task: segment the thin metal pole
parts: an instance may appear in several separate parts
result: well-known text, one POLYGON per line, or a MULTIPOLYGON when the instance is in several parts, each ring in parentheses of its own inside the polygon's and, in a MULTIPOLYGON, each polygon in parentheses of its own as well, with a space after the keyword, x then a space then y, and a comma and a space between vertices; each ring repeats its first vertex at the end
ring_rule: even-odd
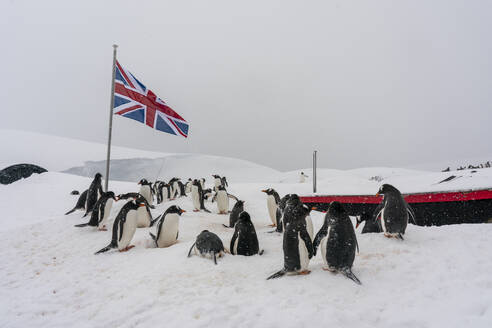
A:
POLYGON ((313 153, 313 193, 316 193, 317 191, 317 184, 316 186, 317 180, 317 152, 316 149, 313 153))
POLYGON ((109 117, 109 130, 108 134, 107 153, 106 164, 105 187, 105 191, 108 191, 109 176, 110 162, 111 138, 112 134, 112 120, 113 116, 114 98, 115 81, 116 67, 116 59, 117 49, 118 45, 114 44, 113 47, 113 67, 112 71, 111 90, 110 108, 109 117))

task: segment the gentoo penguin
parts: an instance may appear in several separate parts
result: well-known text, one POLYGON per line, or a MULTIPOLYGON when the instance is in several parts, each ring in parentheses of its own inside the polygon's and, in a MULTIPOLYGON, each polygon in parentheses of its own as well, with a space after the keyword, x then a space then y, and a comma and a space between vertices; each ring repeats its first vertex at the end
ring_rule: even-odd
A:
POLYGON ((205 188, 205 183, 206 179, 205 178, 202 178, 200 179, 199 180, 200 183, 203 191, 205 188))
POLYGON ((113 248, 118 248, 120 252, 127 251, 135 246, 130 244, 136 230, 137 224, 137 209, 140 207, 145 207, 147 203, 143 202, 139 202, 136 200, 131 200, 124 205, 119 212, 115 219, 113 224, 112 235, 112 239, 109 245, 95 253, 96 254, 102 253, 107 251, 113 248))
POLYGON ((236 255, 240 255, 249 256, 254 255, 259 253, 261 256, 263 253, 263 249, 260 253, 259 246, 256 231, 248 213, 243 211, 239 216, 237 223, 235 225, 235 230, 232 238, 230 244, 230 250, 231 254, 236 255))
POLYGON ((214 193, 213 195, 213 193, 211 188, 207 188, 202 190, 204 199, 208 201, 212 201, 214 193))
POLYGON ((162 202, 162 184, 165 182, 161 181, 155 181, 153 185, 152 191, 153 193, 156 197, 157 204, 163 203, 162 202))
POLYGON ((168 208, 158 219, 156 234, 156 236, 149 232, 150 236, 154 241, 157 247, 161 248, 170 246, 176 243, 178 238, 179 228, 179 217, 186 211, 175 205, 168 208))
POLYGON ((221 177, 221 182, 224 187, 228 187, 228 183, 226 177, 224 176, 225 177, 221 177))
POLYGON ((195 242, 192 246, 189 251, 188 256, 189 258, 191 256, 191 252, 194 248, 196 254, 197 250, 201 256, 211 255, 213 259, 215 264, 217 264, 216 258, 224 255, 225 250, 222 242, 220 238, 215 234, 207 230, 203 230, 197 237, 195 242))
POLYGON ((277 213, 279 208, 280 198, 279 194, 278 194, 274 189, 271 188, 264 190, 261 191, 267 194, 267 207, 270 218, 272 222, 270 226, 274 227, 277 226, 277 213))
POLYGON ((152 205, 153 203, 153 199, 152 192, 151 183, 149 182, 145 179, 141 179, 138 183, 140 186, 140 188, 139 193, 145 198, 149 205, 152 205))
POLYGON ((293 194, 289 200, 284 212, 283 219, 284 228, 283 239, 284 265, 283 269, 268 277, 267 280, 280 277, 286 274, 308 274, 311 272, 308 269, 309 262, 313 255, 313 246, 312 241, 307 231, 305 217, 309 214, 310 210, 307 206, 303 205, 296 194, 293 194))
POLYGON ((340 272, 350 279, 359 284, 361 284, 359 279, 353 274, 351 269, 354 261, 356 249, 358 250, 358 246, 354 228, 350 219, 342 206, 339 202, 334 201, 330 205, 323 225, 317 234, 314 243, 315 253, 319 245, 325 266, 323 270, 334 272, 340 272))
POLYGON ((282 233, 284 228, 283 217, 285 210, 290 199, 293 195, 294 194, 288 194, 281 198, 281 199, 278 205, 278 210, 276 216, 276 229, 273 231, 270 232, 277 232, 282 233))
POLYGON ((216 193, 218 190, 219 186, 222 186, 222 181, 220 176, 218 175, 212 175, 212 176, 214 179, 214 187, 213 189, 216 193))
POLYGON ((131 198, 135 199, 142 196, 141 194, 133 192, 128 192, 130 193, 120 194, 117 197, 118 200, 125 200, 131 198))
POLYGON ((179 196, 180 191, 179 189, 178 178, 174 177, 169 182, 169 184, 171 188, 171 194, 170 199, 173 200, 179 196))
POLYGON ((356 228, 355 226, 356 230, 360 224, 365 221, 365 223, 361 233, 363 234, 366 233, 378 233, 382 232, 382 229, 381 224, 379 220, 376 220, 376 221, 372 219, 372 215, 369 214, 364 212, 359 216, 356 219, 356 228))
POLYGON ((97 201, 102 193, 102 185, 101 181, 103 176, 99 173, 97 173, 94 178, 88 190, 85 207, 86 211, 84 215, 84 217, 88 214, 92 212, 94 206, 97 201))
POLYGON ((99 230, 103 231, 107 230, 106 227, 107 220, 110 214, 113 202, 113 201, 117 201, 115 197, 114 192, 111 191, 107 192, 103 192, 102 196, 98 200, 95 205, 91 214, 91 220, 87 223, 75 225, 75 227, 94 226, 98 226, 99 230))
POLYGON ((217 206, 219 215, 220 214, 227 214, 229 211, 229 198, 226 190, 224 186, 220 185, 217 190, 216 194, 212 200, 212 202, 217 201, 217 206))
POLYGON ((189 178, 185 185, 185 190, 186 194, 190 194, 191 193, 191 189, 192 183, 193 182, 191 178, 189 178))
POLYGON ((205 208, 204 203, 204 196, 201 184, 198 180, 194 179, 192 184, 192 188, 191 197, 193 204, 194 208, 194 212, 199 212, 197 211, 203 210, 209 213, 211 212, 209 210, 205 208))
POLYGON ((306 179, 308 176, 303 173, 305 172, 301 172, 300 175, 299 183, 300 181, 300 183, 304 183, 306 180, 306 179))
POLYGON ((179 196, 182 197, 186 197, 185 185, 179 180, 181 179, 178 179, 177 184, 178 182, 179 190, 179 196))
POLYGON ((234 206, 230 214, 229 221, 229 226, 225 225, 223 226, 230 228, 234 228, 235 225, 238 220, 241 213, 242 212, 244 211, 244 201, 240 200, 238 200, 234 206))
POLYGON ((389 238, 394 237, 403 240, 403 235, 406 229, 409 217, 409 215, 414 213, 409 209, 408 205, 401 194, 400 191, 393 186, 388 184, 383 184, 380 188, 376 196, 383 195, 383 201, 375 211, 373 217, 376 221, 380 215, 382 229, 385 236, 389 238))
POLYGON ((73 212, 77 210, 84 210, 85 208, 88 191, 89 190, 85 190, 79 197, 75 206, 73 209, 65 213, 65 215, 71 214, 73 212))
POLYGON ((151 226, 153 222, 152 215, 150 211, 150 208, 146 200, 143 196, 141 196, 137 198, 137 202, 143 203, 146 205, 144 206, 140 206, 137 210, 137 228, 143 228, 151 226))
POLYGON ((162 182, 159 186, 159 191, 161 202, 161 203, 166 201, 170 199, 171 197, 171 187, 169 184, 162 182))

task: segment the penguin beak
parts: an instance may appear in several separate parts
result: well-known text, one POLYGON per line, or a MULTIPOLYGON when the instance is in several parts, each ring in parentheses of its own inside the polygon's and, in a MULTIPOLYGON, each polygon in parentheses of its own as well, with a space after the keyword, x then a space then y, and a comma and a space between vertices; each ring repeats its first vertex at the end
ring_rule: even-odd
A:
POLYGON ((145 203, 141 203, 140 202, 139 207, 144 207, 147 205, 145 203))
POLYGON ((262 190, 260 191, 266 193, 268 191, 264 190, 262 190))
POLYGON ((181 208, 180 213, 185 213, 186 211, 182 209, 181 208))
POLYGON ((311 207, 311 210, 317 210, 317 207, 311 207))
POLYGON ((378 191, 375 196, 378 197, 379 197, 380 193, 378 191))
POLYGON ((355 226, 356 230, 360 224, 360 221, 357 220, 356 223, 356 228, 355 226))

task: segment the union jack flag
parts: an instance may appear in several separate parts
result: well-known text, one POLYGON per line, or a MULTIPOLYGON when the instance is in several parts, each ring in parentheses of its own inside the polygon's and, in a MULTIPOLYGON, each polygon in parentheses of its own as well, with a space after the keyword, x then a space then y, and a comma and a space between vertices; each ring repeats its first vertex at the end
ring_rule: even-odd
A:
POLYGON ((188 135, 189 124, 178 114, 173 110, 161 99, 148 89, 127 70, 122 67, 118 61, 116 61, 115 89, 114 100, 114 114, 120 115, 143 123, 152 128, 168 133, 176 135, 180 135, 186 138, 188 135))

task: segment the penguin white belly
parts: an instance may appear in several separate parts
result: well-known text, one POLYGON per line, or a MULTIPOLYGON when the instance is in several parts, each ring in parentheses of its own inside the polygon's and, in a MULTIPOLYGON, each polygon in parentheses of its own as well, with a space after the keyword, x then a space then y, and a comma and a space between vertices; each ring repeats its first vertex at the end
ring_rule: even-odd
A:
POLYGON ((384 233, 388 232, 387 231, 385 224, 384 215, 384 207, 382 211, 381 210, 381 215, 380 219, 382 228, 384 233))
POLYGON ((304 183, 305 181, 305 176, 303 175, 301 175, 299 181, 300 183, 304 183))
POLYGON ((237 255, 237 251, 238 243, 240 236, 238 232, 238 235, 234 243, 233 248, 233 254, 236 255, 237 255))
POLYGON ((160 232, 159 237, 156 242, 158 247, 162 248, 163 247, 168 247, 172 245, 176 242, 179 226, 179 218, 178 214, 167 214, 163 223, 161 227, 160 226, 161 231, 160 232))
POLYGON ((326 236, 322 239, 319 247, 321 248, 321 253, 323 260, 324 263, 326 268, 328 268, 327 260, 326 258, 327 246, 327 242, 329 234, 329 229, 328 231, 328 235, 326 236))
POLYGON ((205 188, 205 183, 204 185, 205 181, 203 180, 204 179, 200 180, 200 183, 203 191, 205 188))
POLYGON ((137 210, 137 226, 138 228, 149 227, 150 225, 151 219, 147 210, 145 206, 140 206, 137 210))
POLYGON ((278 206, 273 195, 268 195, 267 200, 267 206, 271 221, 272 221, 272 224, 276 225, 276 213, 278 206))
POLYGON ((298 246, 299 254, 300 270, 298 271, 304 271, 308 269, 309 263, 309 254, 306 246, 303 239, 300 237, 300 233, 298 233, 298 241, 299 239, 298 246))
POLYGON ((192 186, 191 198, 192 198, 193 205, 195 210, 200 210, 200 198, 198 188, 197 186, 192 186))
POLYGON ((169 198, 168 190, 167 188, 163 188, 162 191, 162 200, 163 202, 168 200, 169 198))
MULTIPOLYGON (((136 230, 137 224, 137 211, 133 210, 130 210, 126 216, 126 220, 123 226, 123 233, 121 238, 118 242, 118 250, 122 250, 127 247, 130 243, 133 237, 136 230)), ((118 233, 118 237, 119 239, 120 232, 119 230, 118 233)))
POLYGON ((215 191, 219 189, 217 188, 222 184, 220 179, 216 178, 214 180, 214 189, 215 191))
POLYGON ((186 194, 192 193, 191 192, 191 183, 187 183, 185 186, 185 190, 186 194))
POLYGON ((307 231, 310 237, 311 241, 313 240, 313 234, 314 232, 312 220, 310 216, 308 216, 310 215, 306 216, 306 225, 307 231))
POLYGON ((140 188, 139 192, 146 200, 149 204, 152 204, 153 202, 150 186, 148 185, 142 185, 140 188))
POLYGON ((98 228, 103 228, 107 223, 111 210, 113 203, 113 199, 111 198, 107 200, 104 209, 104 216, 101 218, 100 216, 100 222, 99 220, 98 228))
POLYGON ((217 197, 217 205, 219 213, 227 213, 229 210, 229 199, 227 193, 224 191, 222 190, 218 192, 217 197))

